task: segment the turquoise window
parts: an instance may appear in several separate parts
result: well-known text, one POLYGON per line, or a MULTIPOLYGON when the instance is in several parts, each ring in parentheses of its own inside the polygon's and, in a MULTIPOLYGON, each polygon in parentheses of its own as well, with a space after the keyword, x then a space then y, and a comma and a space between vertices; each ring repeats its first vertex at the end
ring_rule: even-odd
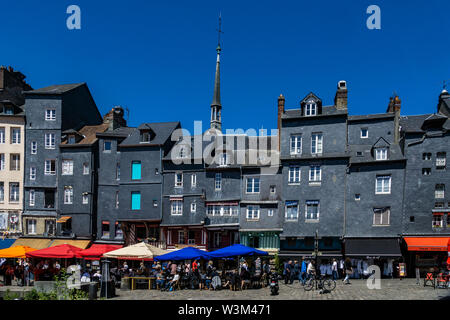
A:
POLYGON ((131 195, 132 200, 131 202, 132 210, 140 210, 141 208, 141 196, 140 192, 132 192, 131 195))
POLYGON ((141 178, 141 162, 133 161, 132 164, 132 180, 140 180, 141 178))

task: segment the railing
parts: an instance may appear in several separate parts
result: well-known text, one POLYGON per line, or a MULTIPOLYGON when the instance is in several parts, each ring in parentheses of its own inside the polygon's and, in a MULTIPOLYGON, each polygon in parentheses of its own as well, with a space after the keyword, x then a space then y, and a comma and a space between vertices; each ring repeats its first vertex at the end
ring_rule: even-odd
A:
POLYGON ((167 245, 165 241, 149 241, 147 242, 150 246, 151 245, 164 250, 167 248, 167 245))

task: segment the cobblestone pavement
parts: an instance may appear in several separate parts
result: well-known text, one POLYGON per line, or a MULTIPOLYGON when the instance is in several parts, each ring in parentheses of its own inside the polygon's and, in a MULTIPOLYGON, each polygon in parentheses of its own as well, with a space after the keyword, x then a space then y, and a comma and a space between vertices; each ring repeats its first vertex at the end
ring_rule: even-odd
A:
POLYGON ((171 292, 162 292, 158 290, 149 290, 141 289, 130 291, 117 289, 115 298, 107 300, 168 300, 208 300, 212 299, 217 300, 271 300, 275 299, 280 300, 429 300, 450 299, 450 289, 435 289, 423 286, 423 279, 420 285, 417 285, 415 279, 381 279, 381 289, 368 289, 365 280, 352 280, 350 285, 345 285, 338 279, 336 288, 331 293, 325 294, 319 294, 319 292, 314 290, 308 292, 304 290, 302 285, 297 282, 291 285, 285 285, 284 282, 280 282, 280 295, 271 297, 269 288, 255 289, 241 291, 219 290, 221 291, 197 290, 190 290, 184 289, 171 292))

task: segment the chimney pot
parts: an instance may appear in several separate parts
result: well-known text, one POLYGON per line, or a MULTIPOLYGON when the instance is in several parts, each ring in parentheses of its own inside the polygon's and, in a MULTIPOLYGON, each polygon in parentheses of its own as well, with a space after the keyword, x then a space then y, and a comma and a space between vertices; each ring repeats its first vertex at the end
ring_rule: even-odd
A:
POLYGON ((345 80, 340 80, 337 85, 337 89, 334 101, 337 110, 347 110, 348 98, 347 100, 348 95, 347 84, 345 80))

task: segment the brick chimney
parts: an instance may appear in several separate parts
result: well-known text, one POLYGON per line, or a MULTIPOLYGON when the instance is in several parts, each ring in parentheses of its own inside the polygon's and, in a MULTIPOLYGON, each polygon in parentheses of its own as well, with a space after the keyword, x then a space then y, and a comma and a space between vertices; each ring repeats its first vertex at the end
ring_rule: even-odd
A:
POLYGON ((337 85, 337 89, 334 101, 337 110, 347 110, 348 106, 347 105, 347 99, 348 93, 346 81, 342 80, 340 81, 339 81, 337 85))
POLYGON ((120 127, 126 127, 127 125, 126 121, 124 118, 124 111, 122 107, 120 106, 116 106, 109 111, 103 118, 103 123, 108 124, 109 124, 109 126, 108 130, 114 130, 120 127))
POLYGON ((285 110, 285 98, 281 93, 280 96, 278 98, 278 120, 277 124, 278 130, 278 151, 280 151, 281 141, 281 117, 285 110))
POLYGON ((3 66, 0 66, 0 100, 10 100, 14 103, 19 106, 23 105, 25 102, 22 91, 27 91, 32 90, 32 87, 23 80, 26 78, 21 72, 15 70, 10 66, 7 68, 3 66))
POLYGON ((394 113, 394 143, 398 144, 400 139, 400 126, 399 121, 400 123, 401 102, 400 98, 396 95, 394 97, 390 97, 390 99, 386 113, 394 113))

